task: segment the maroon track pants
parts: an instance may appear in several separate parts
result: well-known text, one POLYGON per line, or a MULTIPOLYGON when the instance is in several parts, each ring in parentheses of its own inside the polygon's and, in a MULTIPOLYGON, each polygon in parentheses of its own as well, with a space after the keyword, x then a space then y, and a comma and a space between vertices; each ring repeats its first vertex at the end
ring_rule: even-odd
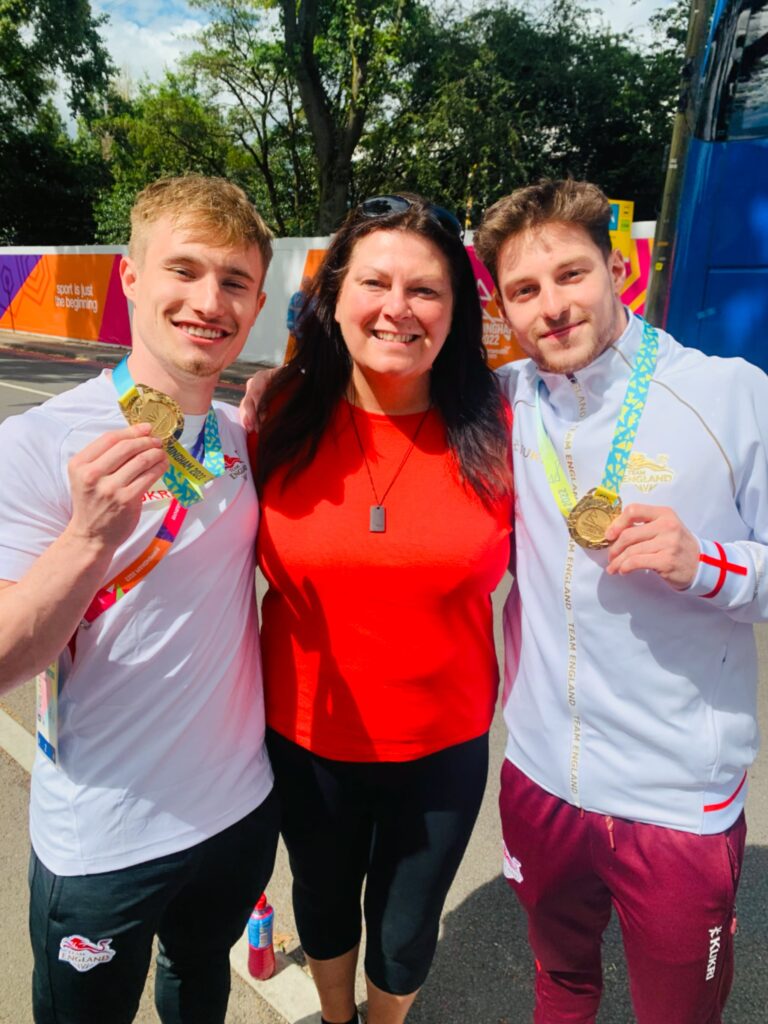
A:
POLYGON ((746 827, 743 813, 726 832, 704 836, 582 811, 545 791, 505 759, 501 779, 500 807, 505 850, 505 874, 528 916, 529 938, 537 963, 535 1024, 588 1024, 595 1021, 602 989, 601 937, 615 906, 623 935, 633 1003, 638 1024, 719 1024, 733 978, 734 901, 744 854, 746 827))

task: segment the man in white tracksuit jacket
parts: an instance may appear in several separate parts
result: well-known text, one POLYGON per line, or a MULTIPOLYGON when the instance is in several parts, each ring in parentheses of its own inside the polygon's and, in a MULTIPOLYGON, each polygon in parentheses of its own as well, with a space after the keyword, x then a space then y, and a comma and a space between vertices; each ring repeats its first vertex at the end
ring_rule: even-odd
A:
POLYGON ((513 449, 516 492, 516 579, 505 612, 506 664, 504 710, 509 732, 501 795, 506 876, 528 914, 530 939, 537 960, 536 1024, 595 1021, 601 992, 600 938, 615 905, 622 928, 635 1010, 639 1024, 718 1024, 733 976, 734 904, 745 840, 744 805, 747 771, 757 752, 756 659, 752 623, 768 619, 766 560, 768 537, 768 377, 741 359, 712 359, 646 327, 619 302, 625 271, 620 253, 610 250, 608 201, 595 186, 570 181, 541 183, 503 198, 488 211, 474 245, 494 276, 506 316, 529 359, 500 371, 514 412, 513 449))

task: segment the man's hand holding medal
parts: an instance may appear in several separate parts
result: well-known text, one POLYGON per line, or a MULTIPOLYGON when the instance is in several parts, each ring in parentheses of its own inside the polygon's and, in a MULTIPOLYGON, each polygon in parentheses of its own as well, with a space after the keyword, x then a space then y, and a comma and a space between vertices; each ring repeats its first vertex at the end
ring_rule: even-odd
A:
POLYGON ((610 545, 609 550, 610 559, 606 571, 610 574, 624 575, 637 570, 652 570, 676 590, 685 590, 692 584, 698 569, 700 548, 696 539, 671 508, 634 503, 627 506, 605 531, 605 536, 610 545))
POLYGON ((72 496, 72 516, 67 530, 70 534, 114 550, 134 531, 139 518, 144 492, 165 473, 168 463, 162 440, 152 434, 151 424, 142 422, 119 430, 106 433, 92 442, 70 460, 68 467, 72 496))

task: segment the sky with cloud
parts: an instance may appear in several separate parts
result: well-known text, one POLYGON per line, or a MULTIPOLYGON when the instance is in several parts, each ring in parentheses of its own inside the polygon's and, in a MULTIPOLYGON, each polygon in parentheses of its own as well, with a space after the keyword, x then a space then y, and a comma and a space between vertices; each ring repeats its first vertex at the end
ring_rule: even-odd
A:
MULTIPOLYGON (((154 81, 160 78, 166 68, 173 68, 181 56, 192 48, 191 36, 203 26, 206 17, 203 12, 190 6, 183 0, 91 0, 93 12, 107 14, 110 20, 102 29, 102 34, 118 68, 136 83, 146 77, 154 81)), ((657 9, 668 4, 672 0, 591 0, 590 6, 602 12, 616 30, 628 30, 642 33, 647 25, 648 17, 657 9)))
POLYGON ((161 78, 166 68, 172 69, 183 54, 189 52, 193 45, 191 38, 205 24, 202 12, 191 7, 182 0, 90 0, 93 13, 107 15, 109 20, 102 28, 101 32, 117 68, 136 83, 146 77, 152 80, 161 78))

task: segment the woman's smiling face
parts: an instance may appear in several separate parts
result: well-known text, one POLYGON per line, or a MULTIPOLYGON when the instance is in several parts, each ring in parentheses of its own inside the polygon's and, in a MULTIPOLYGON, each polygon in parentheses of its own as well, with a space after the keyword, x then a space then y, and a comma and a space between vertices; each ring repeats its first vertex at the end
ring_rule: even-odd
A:
POLYGON ((354 364, 356 374, 413 382, 417 378, 427 375, 441 349, 450 330, 453 311, 453 288, 448 261, 438 247, 421 235, 403 230, 377 230, 366 235, 355 244, 337 300, 335 318, 354 364))

